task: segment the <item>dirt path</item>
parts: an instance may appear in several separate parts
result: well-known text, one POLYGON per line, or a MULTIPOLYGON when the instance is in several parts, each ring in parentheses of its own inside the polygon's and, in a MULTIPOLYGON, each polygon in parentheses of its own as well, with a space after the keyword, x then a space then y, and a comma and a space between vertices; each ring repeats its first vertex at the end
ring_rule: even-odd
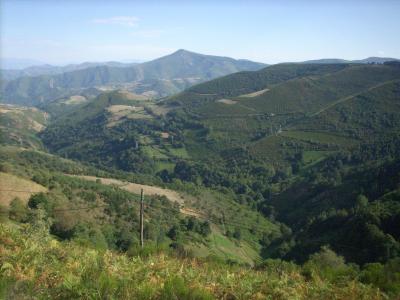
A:
POLYGON ((181 213, 188 216, 192 216, 197 218, 201 218, 201 214, 191 208, 184 207, 184 196, 177 192, 172 190, 154 186, 133 183, 119 180, 111 178, 102 178, 93 176, 89 176, 71 175, 67 174, 65 175, 76 177, 87 180, 94 181, 100 179, 101 183, 107 185, 116 185, 120 188, 132 193, 136 194, 140 194, 141 189, 143 189, 145 194, 150 195, 157 195, 166 196, 170 201, 179 203, 181 207, 180 208, 181 213))
POLYGON ((352 99, 367 92, 371 91, 382 86, 399 81, 398 79, 394 79, 396 80, 391 80, 380 83, 368 88, 368 89, 365 90, 358 93, 347 96, 339 99, 334 102, 331 103, 320 110, 312 114, 311 115, 311 116, 315 116, 339 104, 352 99))

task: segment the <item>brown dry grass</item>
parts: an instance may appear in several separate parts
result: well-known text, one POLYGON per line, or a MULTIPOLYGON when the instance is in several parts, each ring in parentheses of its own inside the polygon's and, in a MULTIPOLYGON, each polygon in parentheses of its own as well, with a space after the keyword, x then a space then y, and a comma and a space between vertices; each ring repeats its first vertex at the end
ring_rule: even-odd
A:
POLYGON ((141 189, 143 189, 145 194, 150 195, 156 195, 165 196, 171 201, 176 202, 180 204, 184 204, 184 199, 183 195, 182 195, 177 192, 172 190, 154 186, 140 184, 123 181, 111 178, 101 178, 93 176, 77 176, 77 177, 88 180, 93 181, 100 179, 102 184, 111 185, 116 185, 125 190, 132 193, 136 194, 140 194, 141 189))
POLYGON ((28 180, 6 173, 0 172, 0 205, 8 206, 12 200, 16 197, 20 198, 22 201, 27 202, 31 195, 35 193, 48 191, 46 188, 32 181, 28 180))
POLYGON ((74 105, 83 103, 88 101, 89 100, 85 97, 80 95, 75 95, 70 97, 63 103, 70 105, 74 105))
POLYGON ((269 88, 265 89, 251 93, 241 95, 238 97, 250 98, 258 96, 270 90, 268 89, 269 88))
POLYGON ((217 101, 217 102, 225 104, 230 105, 237 103, 238 102, 230 99, 220 99, 218 100, 217 101))

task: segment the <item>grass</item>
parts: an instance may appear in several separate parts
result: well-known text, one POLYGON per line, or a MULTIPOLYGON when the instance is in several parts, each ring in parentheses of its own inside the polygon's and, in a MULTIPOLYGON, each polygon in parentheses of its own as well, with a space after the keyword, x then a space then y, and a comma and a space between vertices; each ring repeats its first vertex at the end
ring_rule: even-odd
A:
POLYGON ((311 150, 307 151, 304 151, 303 154, 303 162, 307 165, 318 162, 322 160, 328 156, 330 154, 334 152, 330 151, 318 151, 311 150))
POLYGON ((47 190, 46 188, 32 181, 28 180, 6 173, 0 172, 0 204, 3 205, 8 206, 11 201, 16 197, 20 198, 22 201, 26 202, 33 193, 38 192, 42 192, 47 190))
POLYGON ((167 170, 172 172, 174 170, 175 164, 170 162, 164 161, 157 161, 156 164, 156 171, 158 172, 162 170, 167 170))
POLYGON ((150 146, 144 146, 142 147, 144 154, 151 158, 153 158, 159 160, 163 160, 168 159, 168 156, 160 149, 156 147, 150 146))
POLYGON ((29 225, 15 226, 7 223, 0 225, 0 262, 2 266, 0 276, 0 293, 3 298, 10 299, 177 299, 341 299, 351 300, 356 299, 385 299, 383 294, 377 289, 352 280, 344 280, 334 283, 322 279, 317 276, 307 277, 303 276, 298 268, 268 268, 257 270, 245 267, 195 259, 174 258, 162 253, 144 258, 137 256, 130 257, 110 251, 101 251, 89 248, 70 242, 58 242, 39 227, 29 225))
POLYGON ((280 134, 283 136, 292 138, 308 142, 327 144, 334 144, 346 147, 350 147, 356 145, 357 141, 353 139, 338 135, 325 132, 302 131, 291 130, 289 131, 284 131, 280 134))
POLYGON ((250 247, 246 245, 246 242, 240 242, 234 241, 225 236, 217 230, 214 230, 209 237, 210 241, 210 252, 218 257, 223 257, 227 260, 229 260, 248 263, 249 265, 253 265, 255 262, 260 260, 260 256, 255 250, 250 247))
POLYGON ((190 157, 186 149, 184 148, 175 148, 169 147, 168 150, 168 152, 174 156, 179 158, 186 159, 190 158, 190 157))

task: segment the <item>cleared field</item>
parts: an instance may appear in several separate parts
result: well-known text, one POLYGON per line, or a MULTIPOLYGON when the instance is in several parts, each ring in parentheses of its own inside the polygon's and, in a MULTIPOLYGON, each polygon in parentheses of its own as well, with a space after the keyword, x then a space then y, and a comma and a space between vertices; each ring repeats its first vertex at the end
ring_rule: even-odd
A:
POLYGON ((225 104, 230 105, 237 103, 238 102, 230 99, 220 99, 215 102, 217 102, 225 104))
POLYGON ((153 117, 150 115, 145 111, 143 106, 120 105, 112 105, 107 108, 107 111, 112 115, 109 117, 109 121, 107 125, 109 127, 115 126, 125 118, 132 119, 148 119, 153 117))
POLYGON ((80 95, 75 95, 70 97, 64 102, 64 103, 68 105, 75 105, 87 102, 89 100, 85 97, 80 95))
POLYGON ((140 194, 142 188, 144 193, 148 195, 158 195, 167 197, 171 201, 176 202, 180 204, 184 204, 184 196, 177 192, 172 190, 154 186, 139 184, 128 182, 110 178, 101 178, 93 176, 81 176, 69 175, 72 176, 77 177, 88 180, 92 181, 96 181, 97 179, 101 180, 101 183, 107 185, 116 185, 122 189, 135 194, 140 194))
POLYGON ((184 148, 174 148, 170 147, 172 148, 168 148, 169 153, 170 153, 174 156, 181 158, 188 158, 190 157, 186 149, 184 148))
POLYGON ((44 192, 48 190, 46 188, 32 181, 28 180, 6 173, 0 172, 0 205, 8 206, 12 200, 16 197, 20 198, 22 201, 27 202, 31 195, 40 192, 44 192))
POLYGON ((255 97, 261 95, 266 92, 270 90, 267 88, 265 89, 251 93, 241 95, 238 97, 249 98, 255 97))
POLYGON ((170 158, 163 152, 165 151, 161 151, 159 148, 151 146, 144 146, 142 147, 144 154, 145 154, 149 157, 155 159, 164 160, 170 158))
POLYGON ((123 116, 128 114, 131 112, 135 112, 139 111, 143 109, 143 107, 132 106, 126 105, 112 105, 107 108, 107 110, 110 112, 114 114, 121 115, 123 116))
POLYGON ((149 97, 143 95, 139 95, 128 91, 122 90, 120 90, 119 93, 123 95, 126 99, 130 100, 145 101, 149 100, 149 97))
POLYGON ((171 112, 171 108, 168 107, 155 104, 149 104, 145 106, 150 109, 152 113, 153 114, 157 116, 162 116, 166 115, 170 110, 171 112))
POLYGON ((258 254, 255 250, 250 247, 244 242, 236 242, 231 240, 227 237, 220 233, 219 230, 214 228, 211 234, 210 239, 210 252, 217 256, 221 257, 225 257, 227 259, 231 259, 248 263, 251 265, 260 258, 258 254))
POLYGON ((172 172, 175 166, 175 163, 161 161, 157 161, 156 164, 156 168, 157 172, 163 170, 167 170, 172 172))
POLYGON ((39 132, 43 130, 48 117, 47 113, 40 111, 35 108, 18 106, 6 105, 0 105, 0 117, 6 119, 7 119, 11 122, 6 125, 14 129, 24 130, 28 130, 36 132, 39 132))
POLYGON ((326 157, 330 154, 334 152, 330 151, 319 151, 311 150, 309 151, 304 151, 303 156, 303 161, 305 164, 309 164, 317 162, 324 159, 326 157))

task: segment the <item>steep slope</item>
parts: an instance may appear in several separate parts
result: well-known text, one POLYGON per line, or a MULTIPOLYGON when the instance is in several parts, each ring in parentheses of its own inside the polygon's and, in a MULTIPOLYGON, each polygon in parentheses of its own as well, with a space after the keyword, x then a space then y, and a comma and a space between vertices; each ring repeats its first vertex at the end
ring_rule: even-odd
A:
POLYGON ((248 267, 189 258, 181 258, 162 253, 135 255, 130 256, 113 251, 106 251, 69 242, 60 242, 46 233, 40 232, 31 226, 18 226, 14 224, 0 224, 0 235, 2 243, 0 258, 2 262, 2 284, 0 292, 3 298, 24 298, 27 294, 34 298, 43 299, 105 298, 120 299, 194 299, 198 300, 229 299, 360 299, 370 300, 396 299, 398 278, 384 272, 392 270, 394 264, 368 266, 361 272, 356 272, 355 268, 345 265, 340 257, 329 257, 336 264, 328 268, 322 263, 318 263, 318 259, 324 257, 324 252, 303 268, 290 263, 270 261, 256 270, 248 267), (379 275, 379 281, 368 275, 379 275), (373 271, 381 267, 380 273, 373 271), (355 276, 360 274, 361 280, 355 276))
POLYGON ((177 95, 172 96, 166 101, 167 103, 191 106, 201 104, 226 97, 233 97, 259 91, 271 86, 296 78, 307 76, 314 76, 332 73, 344 69, 349 66, 345 64, 321 64, 317 65, 297 64, 278 64, 253 72, 241 72, 229 75, 194 86, 177 95))
POLYGON ((282 225, 280 239, 268 234, 261 241, 263 256, 303 260, 326 243, 349 260, 359 262, 386 261, 399 255, 399 238, 393 224, 398 217, 397 198, 385 194, 393 192, 395 196, 398 164, 394 159, 400 154, 399 131, 400 68, 396 64, 374 65, 318 64, 284 64, 266 68, 260 71, 238 73, 195 86, 140 112, 130 106, 146 106, 143 102, 131 102, 118 93, 106 93, 54 122, 41 135, 45 144, 55 153, 95 164, 104 168, 115 168, 156 177, 166 183, 178 186, 183 183, 221 191, 239 203, 261 212, 270 219, 275 219, 289 225, 291 230, 282 225), (356 222, 367 236, 369 242, 360 242, 352 248, 349 230, 356 222), (371 202, 362 216, 357 212, 357 197, 365 194, 371 202), (331 215, 333 223, 338 218, 344 222, 324 226, 324 220, 331 215), (109 124, 114 113, 122 117, 116 123, 109 124), (152 113, 155 108, 165 110, 163 114, 152 113), (368 214, 373 215, 374 221, 368 220, 368 214), (385 244, 389 250, 384 255, 385 244))
POLYGON ((105 89, 118 87, 135 92, 140 91, 140 93, 150 92, 155 96, 164 96, 181 90, 196 83, 227 74, 244 70, 256 70, 266 65, 258 63, 222 57, 203 55, 183 50, 179 50, 173 54, 145 63, 123 68, 103 65, 52 76, 47 75, 32 77, 22 77, 5 83, 2 90, 2 102, 34 105, 51 100, 76 94, 83 89, 93 87, 105 89))
POLYGON ((42 144, 40 140, 37 136, 37 134, 44 129, 47 124, 48 114, 45 112, 35 108, 10 105, 0 105, 0 144, 7 144, 18 145, 24 147, 38 148, 38 149, 42 148, 42 144))

